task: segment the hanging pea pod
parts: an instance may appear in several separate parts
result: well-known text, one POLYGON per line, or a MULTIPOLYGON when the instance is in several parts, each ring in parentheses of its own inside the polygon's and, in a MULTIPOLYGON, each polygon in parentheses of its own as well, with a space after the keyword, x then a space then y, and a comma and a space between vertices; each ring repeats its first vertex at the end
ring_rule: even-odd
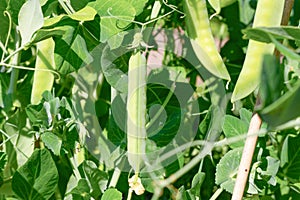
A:
MULTIPOLYGON (((262 65, 262 61, 264 54, 272 54, 274 50, 274 44, 266 44, 251 40, 250 39, 244 63, 235 87, 231 98, 231 102, 234 102, 243 98, 247 96, 255 90, 259 83, 262 65)), ((278 26, 280 25, 283 12, 284 4, 284 0, 259 0, 258 2, 256 11, 254 19, 253 27, 265 27, 278 26)))
POLYGON ((127 109, 127 142, 128 160, 130 164, 134 170, 137 176, 143 163, 143 156, 145 155, 146 125, 146 79, 147 75, 146 70, 146 60, 145 56, 140 53, 142 52, 136 52, 131 56, 129 60, 128 79, 128 86, 127 109))
POLYGON ((218 77, 223 79, 230 80, 230 77, 225 65, 217 49, 212 33, 210 26, 208 14, 205 0, 184 0, 184 10, 186 14, 186 24, 189 37, 192 39, 192 45, 197 57, 206 69, 218 77))
POLYGON ((35 69, 36 69, 34 73, 32 89, 31 98, 31 103, 33 104, 37 104, 42 99, 42 95, 44 91, 48 90, 49 92, 52 89, 54 80, 54 76, 52 72, 49 70, 53 70, 55 66, 54 57, 54 50, 55 44, 52 38, 48 38, 48 39, 41 41, 37 43, 37 56, 35 65, 35 69))
POLYGON ((216 12, 216 14, 219 14, 221 10, 221 8, 228 6, 232 4, 238 0, 208 0, 210 4, 216 12))

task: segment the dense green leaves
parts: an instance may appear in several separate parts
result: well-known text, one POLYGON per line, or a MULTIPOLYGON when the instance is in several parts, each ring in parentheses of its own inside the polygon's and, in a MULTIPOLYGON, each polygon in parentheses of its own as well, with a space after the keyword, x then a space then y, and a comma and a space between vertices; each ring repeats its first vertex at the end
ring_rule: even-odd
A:
MULTIPOLYGON (((272 18, 268 18, 268 9, 273 12, 273 7, 284 5, 282 0, 196 0, 171 0, 167 1, 153 0, 1 0, 0 5, 0 183, 0 199, 100 199, 104 200, 139 199, 176 199, 180 200, 209 199, 230 199, 248 127, 253 113, 257 111, 265 123, 261 128, 253 158, 244 199, 300 199, 299 172, 299 143, 300 89, 299 22, 300 17, 299 0, 296 0, 288 26, 262 27, 262 23, 282 16, 277 11, 272 18), (128 76, 128 61, 133 52, 141 52, 147 67, 144 82, 143 107, 130 103, 128 107, 138 108, 133 112, 143 120, 146 132, 145 149, 138 159, 142 164, 139 169, 141 181, 132 179, 132 167, 128 161, 128 149, 135 147, 126 140, 128 132, 126 102, 131 102, 128 93, 128 82, 135 83, 141 81, 138 76, 128 76), (245 38, 266 45, 275 47, 281 55, 279 60, 269 55, 263 59, 262 70, 253 70, 261 58, 255 53, 247 59, 254 61, 243 79, 251 78, 251 73, 261 73, 259 88, 246 98, 240 99, 233 104, 229 102, 245 59, 246 50, 252 47, 245 38), (258 8, 259 2, 270 2, 270 6, 263 6, 263 12, 258 8), (263 15, 262 20, 253 20, 255 12, 263 15), (29 98, 36 94, 38 98, 33 101, 29 98), (144 194, 136 195, 137 188, 144 194), (220 78, 231 80, 228 84, 220 78), (42 52, 40 44, 45 44, 42 52), (253 23, 255 28, 249 28, 253 23)), ((240 93, 252 91, 254 83, 246 80, 240 93)), ((269 54, 273 54, 272 48, 268 48, 269 54)))
POLYGON ((58 173, 54 162, 48 150, 43 148, 42 150, 36 149, 26 163, 18 169, 15 173, 13 177, 12 184, 13 191, 17 194, 20 199, 28 199, 33 200, 50 199, 56 189, 58 180, 58 173))
POLYGON ((299 136, 295 136, 289 135, 285 138, 285 141, 284 141, 281 153, 281 159, 280 166, 284 168, 284 172, 287 176, 289 178, 294 181, 298 182, 300 178, 300 174, 299 172, 300 164, 299 160, 300 156, 300 151, 298 147, 300 141, 300 137, 299 136))

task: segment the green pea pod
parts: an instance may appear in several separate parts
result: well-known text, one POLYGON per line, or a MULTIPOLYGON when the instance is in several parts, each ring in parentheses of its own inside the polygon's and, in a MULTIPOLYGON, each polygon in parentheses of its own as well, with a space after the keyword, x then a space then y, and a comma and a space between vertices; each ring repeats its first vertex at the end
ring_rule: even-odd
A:
MULTIPOLYGON (((234 102, 243 98, 247 96, 255 90, 259 84, 262 64, 264 54, 272 54, 274 50, 274 44, 267 44, 251 40, 250 39, 244 63, 236 84, 231 98, 231 102, 234 102)), ((284 4, 284 0, 259 0, 258 2, 256 11, 254 19, 253 27, 265 27, 278 26, 280 25, 283 12, 284 4)))
POLYGON ((31 98, 31 103, 33 104, 37 104, 42 99, 42 95, 44 91, 48 90, 49 92, 52 89, 54 80, 54 76, 52 72, 49 70, 53 70, 55 66, 54 57, 54 50, 55 44, 52 38, 48 38, 48 39, 41 41, 37 43, 37 56, 35 65, 35 69, 36 69, 34 73, 32 89, 31 98))
POLYGON ((230 5, 237 1, 238 0, 208 0, 210 4, 216 12, 217 14, 220 13, 221 9, 222 8, 230 5))
POLYGON ((146 79, 147 75, 146 70, 146 60, 145 56, 140 53, 142 52, 137 52, 131 56, 129 61, 128 78, 128 86, 127 109, 127 145, 128 159, 129 163, 134 170, 136 174, 138 174, 142 165, 143 161, 143 155, 145 155, 146 125, 146 79))
POLYGON ((230 77, 225 65, 219 53, 214 40, 211 29, 205 0, 184 0, 184 10, 186 14, 186 22, 188 34, 192 41, 192 45, 197 57, 206 69, 218 77, 223 79, 230 80, 230 77))

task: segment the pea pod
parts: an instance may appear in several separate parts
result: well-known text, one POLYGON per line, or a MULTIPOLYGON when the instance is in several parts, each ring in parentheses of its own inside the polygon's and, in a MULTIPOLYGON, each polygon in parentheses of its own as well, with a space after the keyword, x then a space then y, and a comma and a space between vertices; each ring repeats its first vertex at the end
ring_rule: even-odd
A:
POLYGON ((53 86, 54 78, 53 72, 45 70, 53 70, 55 65, 54 58, 54 50, 55 44, 52 38, 48 38, 48 39, 41 41, 37 43, 37 56, 35 65, 35 69, 36 69, 34 73, 32 89, 31 98, 31 103, 33 104, 37 104, 42 99, 42 95, 44 91, 48 90, 50 92, 53 86))
POLYGON ((140 53, 142 52, 137 52, 131 56, 129 60, 128 79, 128 86, 127 109, 127 144, 128 160, 130 164, 134 170, 136 174, 138 174, 142 165, 143 161, 143 156, 145 153, 146 127, 146 79, 147 75, 146 70, 146 60, 145 56, 140 53))
MULTIPOLYGON (((231 102, 234 102, 243 98, 247 96, 254 91, 257 87, 259 83, 263 58, 264 54, 272 54, 275 46, 272 44, 267 44, 251 40, 250 39, 244 63, 236 84, 231 98, 231 102)), ((253 27, 265 27, 278 26, 280 25, 283 12, 284 4, 284 0, 259 0, 258 2, 256 11, 254 19, 253 27)))
POLYGON ((205 0, 184 0, 184 10, 186 14, 186 22, 188 34, 192 41, 192 45, 196 55, 205 68, 213 74, 220 78, 230 80, 230 77, 225 65, 217 49, 212 33, 210 26, 208 14, 205 0))

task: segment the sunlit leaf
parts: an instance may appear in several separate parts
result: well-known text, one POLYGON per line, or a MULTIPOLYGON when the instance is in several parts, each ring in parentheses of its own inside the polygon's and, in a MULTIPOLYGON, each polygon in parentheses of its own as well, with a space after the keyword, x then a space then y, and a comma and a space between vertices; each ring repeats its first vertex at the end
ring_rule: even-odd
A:
POLYGON ((17 170, 14 175, 12 181, 12 187, 13 191, 17 194, 20 199, 28 200, 36 200, 49 199, 54 193, 56 189, 58 181, 58 173, 54 162, 52 159, 51 155, 47 149, 36 149, 26 163, 17 170))
POLYGON ((21 46, 23 46, 29 42, 30 42, 32 36, 36 31, 42 27, 44 22, 43 15, 39 0, 27 0, 23 5, 20 10, 18 19, 20 34, 21 34, 22 42, 21 46))

